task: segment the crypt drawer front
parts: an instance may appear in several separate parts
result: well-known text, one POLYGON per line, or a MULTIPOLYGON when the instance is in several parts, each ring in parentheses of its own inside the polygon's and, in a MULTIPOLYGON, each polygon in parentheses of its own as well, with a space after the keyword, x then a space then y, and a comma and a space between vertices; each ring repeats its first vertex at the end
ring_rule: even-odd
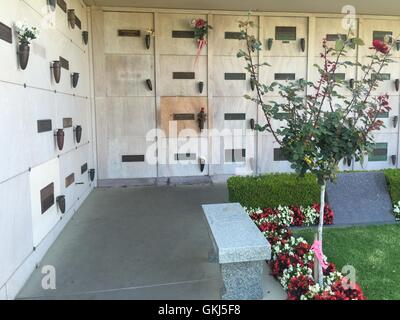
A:
POLYGON ((372 151, 365 157, 363 165, 361 162, 355 162, 354 166, 354 170, 378 170, 388 168, 395 168, 398 163, 398 134, 374 133, 374 142, 372 151))
POLYGON ((256 133, 254 132, 245 136, 237 135, 212 136, 211 141, 210 168, 211 174, 228 174, 247 175, 255 173, 256 167, 256 133))
MULTIPOLYGON (((322 44, 323 39, 326 39, 328 47, 334 48, 336 41, 340 36, 342 39, 346 39, 348 35, 349 30, 346 23, 344 23, 346 19, 338 18, 317 18, 315 26, 315 40, 314 51, 313 56, 319 56, 324 50, 322 44)), ((357 52, 353 49, 348 49, 346 55, 348 57, 357 57, 357 52)), ((353 29, 351 29, 354 34, 357 35, 358 23, 358 19, 354 19, 355 23, 351 25, 353 29)), ((366 42, 366 47, 370 44, 366 42)))
POLYGON ((308 18, 288 17, 263 17, 261 20, 261 36, 260 40, 263 48, 262 54, 265 56, 307 56, 308 40, 308 36, 307 32, 308 28, 308 18))
POLYGON ((102 143, 107 143, 108 139, 117 139, 120 137, 145 137, 149 131, 156 128, 156 120, 155 103, 154 98, 148 97, 132 97, 128 98, 102 98, 96 99, 97 113, 97 119, 98 141, 102 143))
POLYGON ((147 50, 145 37, 146 39, 147 30, 154 29, 153 14, 151 13, 133 13, 111 12, 104 12, 104 21, 105 53, 108 54, 145 54, 152 55, 154 52, 154 38, 151 39, 150 48, 147 50))
POLYGON ((119 97, 126 96, 155 96, 154 79, 154 57, 147 55, 107 55, 105 59, 107 76, 106 78, 107 84, 107 96, 115 96, 119 97), (152 85, 149 88, 148 81, 149 79, 152 85))
POLYGON ((290 163, 286 159, 280 149, 280 145, 276 142, 272 135, 272 134, 258 136, 258 147, 257 170, 257 174, 276 172, 290 172, 294 171, 290 168, 290 163))
POLYGON ((31 206, 33 237, 33 245, 36 247, 54 227, 60 219, 61 213, 57 205, 57 197, 61 195, 60 183, 61 184, 59 173, 60 175, 59 159, 57 158, 31 169, 29 176, 30 184, 31 206))
MULTIPOLYGON (((384 94, 394 95, 398 96, 400 92, 400 58, 392 58, 395 62, 390 64, 382 69, 379 75, 379 77, 376 73, 369 73, 368 79, 376 79, 378 76, 382 81, 379 82, 379 87, 372 93, 377 95, 384 94)), ((363 58, 360 62, 366 64, 371 61, 367 58, 363 58)), ((364 77, 365 73, 361 69, 359 72, 361 80, 364 77)))
MULTIPOLYGON (((213 20, 213 29, 210 33, 210 39, 212 39, 213 49, 213 54, 215 55, 232 56, 236 57, 236 55, 240 49, 246 50, 246 42, 243 40, 239 40, 241 35, 240 34, 239 21, 247 21, 248 17, 246 16, 214 15, 213 20)), ((250 32, 252 34, 257 34, 257 28, 253 28, 250 32)), ((254 17, 249 18, 256 23, 257 19, 254 17)))
MULTIPOLYGON (((352 95, 351 91, 345 85, 354 86, 355 80, 357 80, 356 67, 350 66, 345 67, 343 66, 338 66, 334 76, 337 81, 344 81, 342 88, 336 87, 335 91, 336 91, 340 94, 345 96, 352 95)), ((311 70, 310 79, 313 83, 317 83, 320 78, 320 74, 314 66, 311 70)), ((324 61, 320 58, 315 58, 313 62, 322 67, 324 66, 324 61)), ((308 88, 310 94, 315 94, 316 90, 312 88, 308 88)), ((349 58, 345 59, 350 61, 356 64, 356 59, 349 58)))
MULTIPOLYGON (((293 81, 302 79, 306 79, 307 69, 307 62, 306 58, 300 57, 265 57, 261 59, 261 63, 268 62, 271 66, 266 67, 262 67, 260 71, 260 80, 261 84, 266 84, 268 85, 274 82, 282 83, 283 84, 289 81, 293 81)), ((279 96, 278 89, 275 87, 275 91, 267 94, 267 95, 272 96, 279 96)))
POLYGON ((110 138, 107 144, 99 144, 99 180, 110 179, 121 179, 144 178, 157 177, 157 157, 156 153, 157 147, 157 143, 155 139, 148 139, 145 137, 140 137, 123 136, 116 138, 110 138))
POLYGON ((196 58, 193 56, 174 56, 160 55, 160 75, 158 91, 161 96, 207 96, 207 57, 199 57, 198 63, 195 63, 196 58))
POLYGON ((246 64, 244 60, 234 57, 230 57, 217 56, 213 58, 214 67, 213 68, 213 78, 214 82, 213 91, 213 97, 242 97, 246 94, 250 94, 253 92, 251 88, 250 74, 245 70, 246 64))
MULTIPOLYGON (((206 15, 182 14, 176 14, 160 13, 158 20, 158 31, 159 37, 157 40, 159 43, 158 49, 161 54, 191 55, 196 55, 198 46, 197 40, 194 37, 193 29, 191 25, 191 21, 198 18, 207 19, 206 15)), ((200 54, 203 55, 207 55, 207 47, 205 47, 200 54)))
MULTIPOLYGON (((396 41, 400 35, 400 21, 392 20, 366 19, 363 19, 360 25, 360 36, 364 41, 366 45, 361 47, 360 48, 360 56, 365 56, 373 54, 374 50, 369 49, 371 46, 374 40, 379 40, 383 41, 385 38, 390 41, 396 41)), ((392 49, 391 53, 393 57, 400 57, 400 42, 392 49)))
POLYGON ((65 154, 60 157, 59 164, 60 188, 61 194, 65 196, 66 212, 67 212, 73 207, 79 196, 77 192, 79 183, 83 182, 78 174, 78 163, 80 162, 78 156, 78 149, 73 151, 65 154))
POLYGON ((246 135, 248 131, 252 131, 253 124, 257 123, 257 108, 256 104, 241 97, 217 97, 213 99, 213 109, 212 128, 218 130, 219 134, 224 135, 230 135, 235 134, 246 135))
POLYGON ((184 138, 160 138, 158 141, 158 159, 159 175, 160 177, 181 176, 202 176, 210 174, 208 168, 209 145, 207 137, 186 137, 184 138))
POLYGON ((165 135, 172 138, 180 136, 186 137, 187 136, 195 137, 201 134, 202 130, 200 128, 201 123, 199 114, 204 107, 205 119, 203 123, 202 121, 203 129, 208 129, 208 117, 207 98, 198 97, 161 97, 160 107, 161 105, 161 124, 160 126, 165 135))

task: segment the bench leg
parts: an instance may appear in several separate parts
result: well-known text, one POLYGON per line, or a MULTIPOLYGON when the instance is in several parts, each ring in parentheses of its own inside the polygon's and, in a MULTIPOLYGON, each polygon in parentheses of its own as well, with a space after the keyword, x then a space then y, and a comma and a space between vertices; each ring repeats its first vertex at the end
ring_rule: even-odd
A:
POLYGON ((263 299, 263 264, 266 261, 252 261, 254 262, 230 263, 220 265, 221 272, 224 286, 221 290, 221 300, 259 300, 263 299))

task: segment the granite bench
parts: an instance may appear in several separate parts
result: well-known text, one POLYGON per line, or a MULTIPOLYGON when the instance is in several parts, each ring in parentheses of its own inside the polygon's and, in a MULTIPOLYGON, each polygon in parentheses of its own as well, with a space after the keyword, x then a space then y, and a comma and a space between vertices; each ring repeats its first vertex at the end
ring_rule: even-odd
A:
POLYGON ((263 298, 263 273, 265 261, 271 259, 271 248, 269 243, 239 203, 229 203, 228 204, 202 205, 204 214, 208 227, 210 237, 213 243, 213 249, 209 255, 210 262, 219 262, 221 273, 224 286, 221 290, 221 299, 226 300, 254 300, 263 298))

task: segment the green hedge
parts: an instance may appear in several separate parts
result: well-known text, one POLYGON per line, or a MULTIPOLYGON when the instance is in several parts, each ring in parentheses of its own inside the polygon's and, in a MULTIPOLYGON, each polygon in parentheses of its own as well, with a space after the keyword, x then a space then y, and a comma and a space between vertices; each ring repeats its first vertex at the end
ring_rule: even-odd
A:
POLYGON ((307 174, 303 179, 294 174, 279 174, 270 174, 253 177, 233 177, 228 180, 229 198, 230 202, 237 202, 246 207, 251 208, 259 208, 276 207, 280 205, 289 205, 306 206, 311 205, 320 201, 320 193, 318 184, 314 176, 307 174))
POLYGON ((400 170, 398 169, 385 169, 387 170, 383 170, 383 171, 385 175, 388 187, 389 192, 391 196, 392 202, 396 204, 400 201, 400 170))

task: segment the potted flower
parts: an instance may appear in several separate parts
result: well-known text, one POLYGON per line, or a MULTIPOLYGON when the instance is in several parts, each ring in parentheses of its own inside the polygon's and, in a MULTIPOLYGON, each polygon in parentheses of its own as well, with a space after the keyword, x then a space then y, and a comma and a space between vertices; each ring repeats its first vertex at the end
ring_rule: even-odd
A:
POLYGON ((151 38, 155 36, 155 34, 154 30, 150 28, 151 29, 147 29, 146 32, 145 41, 146 49, 150 49, 151 43, 151 38))
POLYGON ((39 35, 39 30, 35 27, 31 27, 21 22, 17 22, 15 25, 16 32, 18 37, 19 44, 18 53, 20 66, 22 70, 25 70, 27 66, 29 60, 30 46, 29 46, 31 41, 37 39, 39 35))
POLYGON ((197 61, 200 55, 201 51, 207 43, 207 38, 209 31, 213 29, 208 23, 207 21, 201 18, 198 18, 191 21, 191 25, 193 29, 194 33, 194 37, 197 41, 198 45, 198 48, 196 60, 197 61))

